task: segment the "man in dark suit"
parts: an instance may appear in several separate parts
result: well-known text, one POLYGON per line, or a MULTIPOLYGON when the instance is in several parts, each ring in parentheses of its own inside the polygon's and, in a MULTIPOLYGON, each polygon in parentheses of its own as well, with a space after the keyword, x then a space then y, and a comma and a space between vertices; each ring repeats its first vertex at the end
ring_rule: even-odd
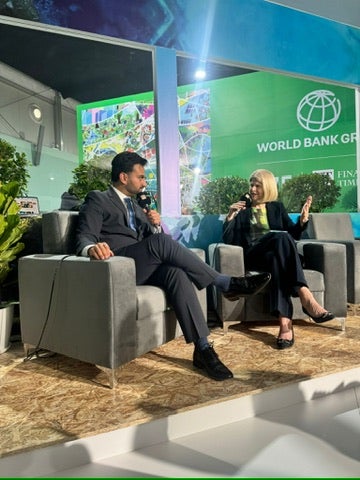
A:
POLYGON ((207 339, 209 332, 208 327, 192 284, 201 289, 213 284, 222 290, 225 296, 231 300, 257 293, 269 282, 270 276, 267 272, 245 277, 231 277, 220 274, 205 263, 193 252, 174 240, 168 235, 162 232, 160 215, 156 210, 143 209, 131 199, 146 188, 145 167, 148 161, 135 153, 125 151, 115 156, 112 162, 111 180, 113 185, 105 192, 95 191, 89 192, 80 210, 76 250, 79 255, 88 256, 96 260, 104 260, 116 255, 134 258, 136 269, 136 285, 148 284, 160 287, 165 290, 173 307, 187 343, 193 342, 195 346, 193 358, 193 366, 205 370, 210 377, 216 380, 224 380, 233 376, 231 371, 221 362, 212 346, 207 339))

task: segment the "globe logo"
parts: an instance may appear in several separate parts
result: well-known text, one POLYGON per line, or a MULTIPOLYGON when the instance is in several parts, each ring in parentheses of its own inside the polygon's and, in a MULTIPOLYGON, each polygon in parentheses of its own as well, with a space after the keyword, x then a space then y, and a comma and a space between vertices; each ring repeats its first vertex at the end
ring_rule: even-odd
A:
POLYGON ((299 103, 297 107, 297 119, 300 125, 307 130, 321 132, 333 126, 337 121, 341 112, 341 104, 339 99, 337 99, 334 93, 328 90, 316 90, 307 94, 299 103))

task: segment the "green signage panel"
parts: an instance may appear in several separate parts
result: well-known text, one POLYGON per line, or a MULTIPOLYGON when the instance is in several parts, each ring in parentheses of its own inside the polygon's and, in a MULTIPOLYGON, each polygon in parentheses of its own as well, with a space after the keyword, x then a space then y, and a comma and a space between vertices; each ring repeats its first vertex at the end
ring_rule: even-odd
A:
POLYGON ((356 202, 356 187, 357 181, 356 158, 355 95, 354 89, 264 72, 258 72, 229 78, 211 84, 212 179, 236 174, 247 179, 256 168, 270 169, 278 179, 280 185, 292 176, 317 172, 327 172, 342 189, 342 194, 333 211, 349 211, 356 202))

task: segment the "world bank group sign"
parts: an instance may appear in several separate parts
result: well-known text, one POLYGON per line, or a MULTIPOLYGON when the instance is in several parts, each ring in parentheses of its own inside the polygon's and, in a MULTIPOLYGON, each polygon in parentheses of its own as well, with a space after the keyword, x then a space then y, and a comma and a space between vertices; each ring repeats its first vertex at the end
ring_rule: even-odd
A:
MULTIPOLYGON (((213 152, 213 173, 215 177, 227 175, 239 175, 246 178, 255 168, 265 168, 272 171, 281 183, 296 175, 312 173, 328 173, 341 188, 342 195, 334 210, 339 211, 350 211, 356 204, 357 181, 356 154, 355 95, 353 89, 261 72, 253 74, 237 77, 229 82, 228 91, 233 91, 234 99, 230 108, 233 112, 233 139, 225 145, 221 135, 216 139, 212 134, 213 152), (217 163, 216 156, 223 157, 219 149, 221 142, 228 155, 228 160, 222 159, 222 167, 217 163)), ((215 127, 213 123, 213 131, 215 136, 215 127)))
POLYGON ((321 89, 312 91, 302 98, 297 106, 296 113, 296 118, 300 126, 304 129, 310 132, 316 132, 318 135, 299 138, 295 138, 283 140, 277 140, 258 144, 257 147, 259 152, 286 150, 303 148, 308 148, 346 144, 356 142, 356 132, 335 133, 329 134, 325 132, 336 124, 340 118, 341 110, 341 103, 333 91, 321 89))

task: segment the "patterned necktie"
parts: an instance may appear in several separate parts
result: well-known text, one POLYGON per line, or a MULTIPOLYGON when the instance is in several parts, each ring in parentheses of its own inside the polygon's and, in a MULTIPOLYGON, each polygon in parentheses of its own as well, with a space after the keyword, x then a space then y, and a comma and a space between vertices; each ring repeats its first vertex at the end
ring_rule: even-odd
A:
POLYGON ((129 216, 129 225, 134 231, 138 230, 136 228, 135 214, 133 205, 131 199, 128 197, 126 197, 125 200, 129 216))

